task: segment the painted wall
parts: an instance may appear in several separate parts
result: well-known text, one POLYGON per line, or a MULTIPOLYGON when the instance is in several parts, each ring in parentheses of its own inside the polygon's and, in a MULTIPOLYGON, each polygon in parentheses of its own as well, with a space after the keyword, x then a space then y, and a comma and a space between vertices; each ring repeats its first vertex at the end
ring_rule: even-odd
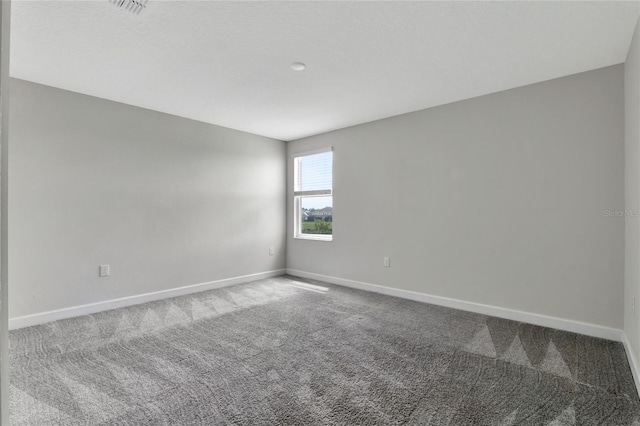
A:
POLYGON ((633 309, 634 299, 640 304, 640 218, 632 213, 640 212, 640 64, 640 19, 636 28, 625 64, 624 74, 625 80, 625 209, 632 214, 625 217, 625 278, 624 332, 635 359, 640 355, 640 306, 636 306, 636 314, 633 309))
POLYGON ((271 139, 19 80, 11 80, 11 156, 9 201, 10 313, 13 317, 284 268, 285 264, 285 143, 271 139), (99 264, 111 264, 111 277, 98 278, 99 264), (269 246, 276 247, 276 256, 269 256, 269 246))
POLYGON ((8 242, 7 238, 8 232, 8 189, 8 127, 9 105, 8 99, 9 79, 11 8, 11 2, 1 2, 0 7, 0 135, 0 425, 9 425, 9 379, 10 371, 9 358, 8 313, 7 303, 8 299, 8 242))
POLYGON ((369 123, 288 143, 288 233, 287 268, 297 270, 617 328, 622 328, 624 237, 624 217, 612 216, 624 211, 624 104, 623 65, 618 65, 369 123), (292 239, 292 154, 328 146, 334 146, 334 235, 332 243, 292 239), (383 256, 391 256, 391 268, 383 268, 383 256))

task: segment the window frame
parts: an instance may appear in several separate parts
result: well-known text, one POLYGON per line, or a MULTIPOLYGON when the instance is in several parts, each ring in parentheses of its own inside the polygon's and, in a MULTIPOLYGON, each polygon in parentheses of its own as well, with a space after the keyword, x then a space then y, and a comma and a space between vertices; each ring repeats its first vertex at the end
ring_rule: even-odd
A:
MULTIPOLYGON (((293 159, 293 190, 294 226, 293 239, 321 241, 333 241, 333 222, 332 225, 332 234, 314 234, 302 233, 302 199, 306 198, 325 197, 331 197, 332 212, 333 210, 333 147, 327 147, 315 150, 296 153, 292 155, 293 159), (332 183, 330 189, 310 190, 304 191, 298 190, 300 177, 298 172, 299 168, 298 158, 318 154, 326 152, 332 152, 331 165, 332 183)), ((332 215, 332 223, 333 221, 333 213, 332 215)))

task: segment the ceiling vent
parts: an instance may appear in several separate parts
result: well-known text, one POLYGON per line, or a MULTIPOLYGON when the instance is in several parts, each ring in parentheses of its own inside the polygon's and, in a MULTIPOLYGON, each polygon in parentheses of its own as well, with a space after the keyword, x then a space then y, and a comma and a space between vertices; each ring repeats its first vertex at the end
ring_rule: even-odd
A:
POLYGON ((148 0, 108 0, 122 10, 127 11, 134 14, 138 14, 145 9, 147 4, 148 0))

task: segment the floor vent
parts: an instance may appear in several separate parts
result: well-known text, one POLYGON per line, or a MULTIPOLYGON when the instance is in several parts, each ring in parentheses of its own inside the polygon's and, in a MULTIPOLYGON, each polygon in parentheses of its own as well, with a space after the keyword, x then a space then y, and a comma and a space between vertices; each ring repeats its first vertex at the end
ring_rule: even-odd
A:
POLYGON ((122 10, 124 10, 134 14, 138 14, 145 9, 147 4, 148 0, 109 0, 109 2, 115 5, 122 10))

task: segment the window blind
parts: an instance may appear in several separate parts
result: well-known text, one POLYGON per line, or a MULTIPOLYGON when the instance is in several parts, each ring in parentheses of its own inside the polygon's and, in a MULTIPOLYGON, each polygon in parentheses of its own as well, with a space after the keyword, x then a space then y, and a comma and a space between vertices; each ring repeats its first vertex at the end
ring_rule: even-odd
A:
POLYGON ((294 157, 295 165, 295 174, 294 195, 298 196, 311 195, 328 195, 332 193, 332 161, 333 151, 326 151, 318 153, 306 155, 302 154, 294 157))

